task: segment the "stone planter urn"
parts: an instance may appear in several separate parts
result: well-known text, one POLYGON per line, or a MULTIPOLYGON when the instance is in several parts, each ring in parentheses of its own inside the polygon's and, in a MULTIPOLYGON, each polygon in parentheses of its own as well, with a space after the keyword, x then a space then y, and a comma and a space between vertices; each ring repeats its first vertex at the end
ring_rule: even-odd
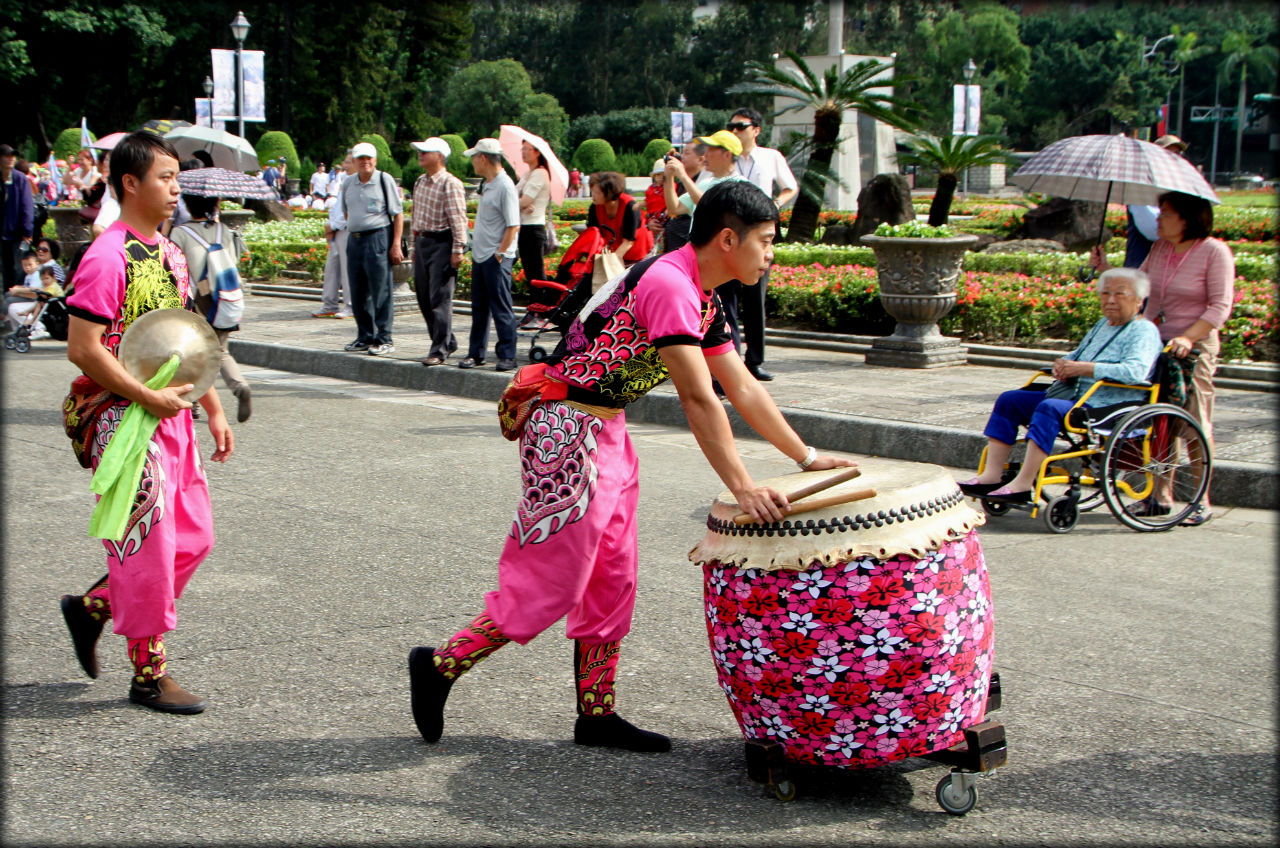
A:
POLYGON ((48 209, 49 214, 55 223, 57 238, 66 262, 74 255, 75 249, 91 240, 91 224, 83 219, 79 213, 80 207, 54 206, 48 209))
POLYGON ((219 221, 229 228, 236 231, 243 233, 245 224, 254 218, 255 214, 252 210, 242 209, 236 210, 220 210, 218 214, 219 221))
POLYGON ((907 238, 866 235, 861 242, 872 247, 876 255, 881 301, 887 313, 898 321, 892 335, 875 339, 865 357, 867 364, 914 368, 931 368, 965 364, 966 355, 957 338, 942 336, 937 323, 955 306, 957 283, 964 251, 979 240, 977 236, 965 235, 946 238, 907 238))

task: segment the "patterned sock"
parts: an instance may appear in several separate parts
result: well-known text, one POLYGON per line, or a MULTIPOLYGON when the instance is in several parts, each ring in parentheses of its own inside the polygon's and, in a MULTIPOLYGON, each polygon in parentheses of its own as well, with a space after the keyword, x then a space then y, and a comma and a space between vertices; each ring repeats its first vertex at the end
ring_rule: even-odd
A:
POLYGON ((614 713, 614 681, 619 655, 619 641, 613 641, 589 645, 575 640, 575 659, 578 711, 581 715, 602 716, 614 713))
POLYGON ((108 582, 108 576, 104 575, 90 590, 83 595, 83 602, 87 612, 95 621, 105 621, 111 619, 111 613, 108 582))
POLYGON ((166 660, 164 644, 162 635, 128 639, 128 653, 135 670, 134 681, 138 683, 150 682, 164 676, 166 672, 166 660))
POLYGON ((434 652, 433 660, 436 667, 447 680, 453 681, 496 650, 509 642, 486 612, 482 612, 465 628, 456 633, 450 640, 434 652))

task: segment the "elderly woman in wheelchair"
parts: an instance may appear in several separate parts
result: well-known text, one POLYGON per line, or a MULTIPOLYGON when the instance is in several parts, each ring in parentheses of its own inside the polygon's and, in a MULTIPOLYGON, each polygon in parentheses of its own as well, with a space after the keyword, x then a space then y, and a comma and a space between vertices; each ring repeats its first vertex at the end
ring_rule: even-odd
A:
MULTIPOLYGON (((1148 275, 1134 268, 1113 268, 1103 273, 1096 282, 1103 315, 1073 352, 1054 361, 1052 371, 1055 381, 1047 387, 1029 382, 1026 387, 1000 394, 984 432, 989 441, 980 474, 959 484, 963 493, 1003 507, 1030 504, 1046 459, 1053 454, 1055 441, 1067 415, 1076 406, 1099 409, 1120 404, 1142 404, 1154 401, 1154 391, 1134 384, 1148 384, 1162 347, 1157 326, 1139 316, 1149 289, 1148 275), (1026 455, 1015 477, 1006 480, 1005 469, 1021 426, 1027 429, 1026 455)), ((1081 417, 1071 416, 1078 426, 1081 417)))

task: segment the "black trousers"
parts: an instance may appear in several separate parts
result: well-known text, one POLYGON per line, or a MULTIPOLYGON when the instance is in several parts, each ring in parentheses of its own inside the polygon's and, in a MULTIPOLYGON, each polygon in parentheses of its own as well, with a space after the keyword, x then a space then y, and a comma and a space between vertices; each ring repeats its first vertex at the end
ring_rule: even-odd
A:
POLYGON ((457 271, 451 264, 453 238, 450 230, 424 233, 416 238, 413 261, 416 299, 427 326, 431 342, 429 355, 445 358, 458 347, 452 328, 452 302, 456 287, 457 271))
POLYGON ((525 272, 527 282, 536 279, 546 279, 544 264, 544 251, 545 225, 521 225, 517 235, 517 250, 521 266, 525 272))

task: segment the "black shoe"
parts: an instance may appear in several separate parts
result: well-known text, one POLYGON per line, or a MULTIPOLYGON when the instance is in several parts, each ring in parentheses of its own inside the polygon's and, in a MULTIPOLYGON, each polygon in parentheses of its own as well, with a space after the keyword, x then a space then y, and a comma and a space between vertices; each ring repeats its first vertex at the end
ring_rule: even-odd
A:
POLYGON ((369 349, 370 345, 364 341, 356 340, 344 346, 343 350, 350 352, 363 352, 369 349))
POLYGON ((178 684, 169 676, 165 675, 155 680, 141 683, 135 679, 131 685, 129 696, 130 701, 156 711, 188 715, 202 713, 206 708, 206 702, 200 697, 189 692, 178 684))
POLYGON ((1025 491, 1002 494, 988 494, 980 496, 989 501, 995 503, 1016 504, 1029 504, 1031 501, 1031 490, 1025 491))
POLYGON ((245 423, 251 416, 252 409, 251 394, 251 390, 246 386, 241 389, 239 393, 234 393, 237 398, 238 403, 237 412, 237 419, 238 423, 245 423))
POLYGON ((671 748, 670 740, 666 736, 637 728, 615 713, 611 713, 601 716, 579 715, 574 727, 574 740, 576 744, 594 747, 606 747, 639 752, 668 752, 671 748))
POLYGON ((62 612, 72 639, 77 658, 82 668, 89 677, 95 679, 99 676, 100 668, 96 652, 96 646, 104 626, 105 621, 94 619, 83 604, 83 595, 62 595, 61 602, 62 612))
POLYGON ((760 364, 747 364, 748 371, 759 381, 766 382, 774 380, 774 376, 760 364))
POLYGON ((1126 510, 1130 515, 1142 517, 1157 517, 1169 515, 1172 511, 1172 507, 1167 505, 1161 504, 1152 497, 1149 497, 1133 505, 1126 510))
POLYGON ((412 715, 422 738, 429 743, 436 743, 443 733, 443 709, 453 682, 442 675, 433 662, 434 649, 429 647, 415 647, 409 653, 409 664, 412 715))
POLYGON ((459 362, 458 367, 464 369, 471 369, 483 365, 485 361, 483 358, 477 358, 469 356, 459 362))
POLYGON ((1003 481, 994 483, 958 483, 959 488, 963 494, 973 497, 980 497, 988 494, 1004 485, 1003 481))
POLYGON ((495 370, 501 372, 514 370, 516 367, 516 361, 514 358, 510 359, 502 359, 500 358, 495 366, 495 370))

